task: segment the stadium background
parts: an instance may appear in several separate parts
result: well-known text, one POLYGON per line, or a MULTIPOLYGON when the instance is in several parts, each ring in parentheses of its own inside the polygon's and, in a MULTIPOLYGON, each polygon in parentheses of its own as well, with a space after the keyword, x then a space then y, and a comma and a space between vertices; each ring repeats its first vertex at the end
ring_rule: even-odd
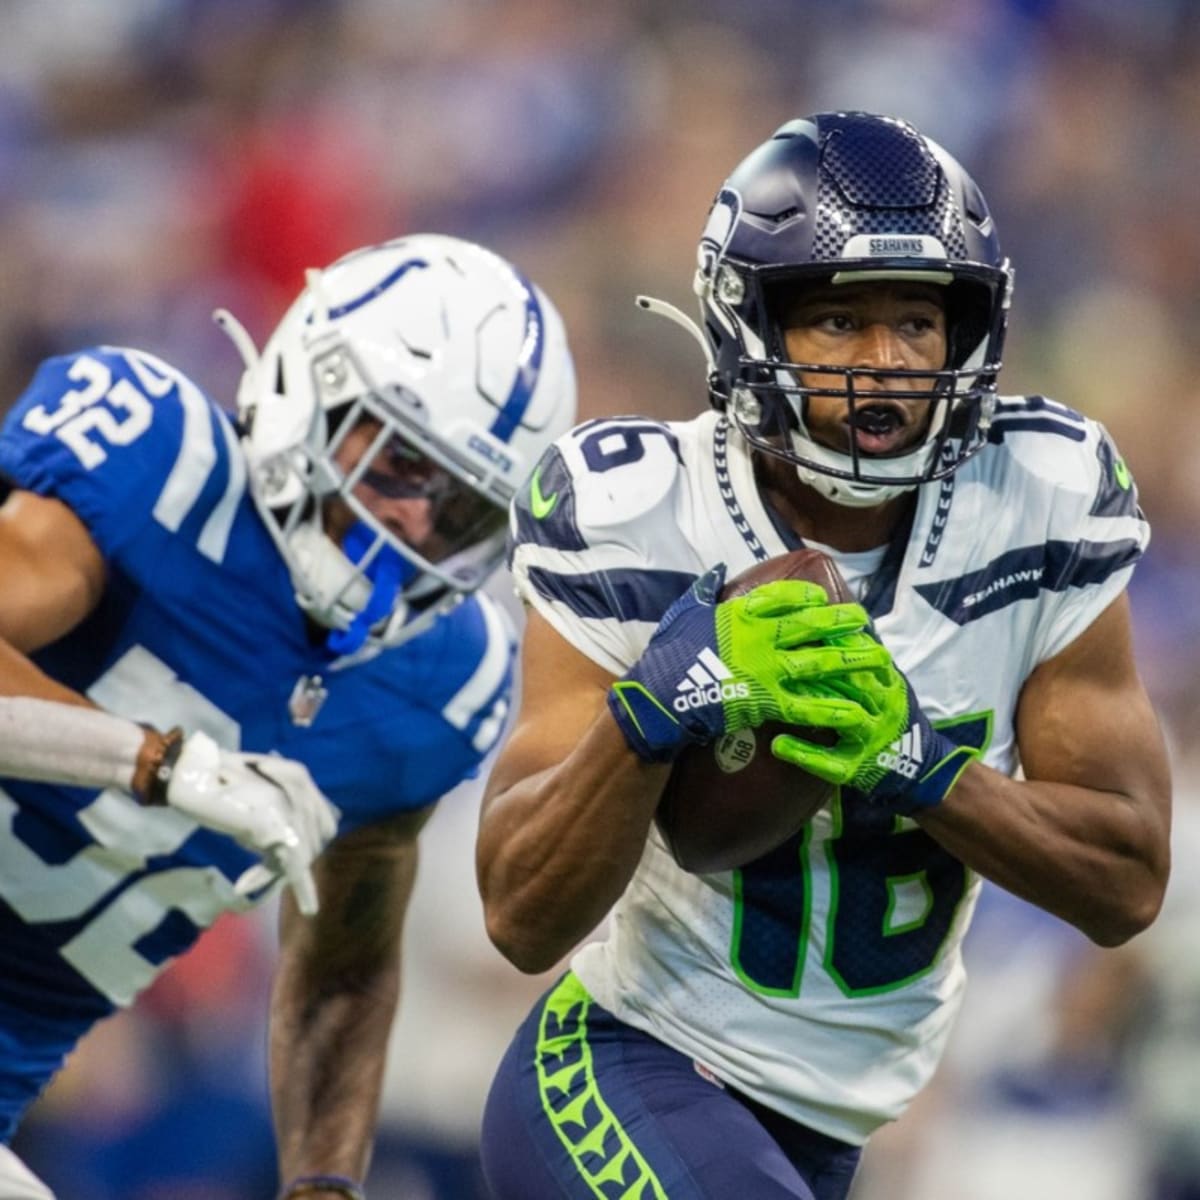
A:
MULTIPOLYGON (((209 318, 215 305, 231 307, 261 339, 310 267, 358 244, 425 229, 481 239, 520 263, 558 302, 579 366, 582 417, 632 411, 682 418, 704 405, 701 359, 685 334, 634 309, 634 293, 651 292, 691 310, 689 279, 704 213, 725 172, 787 117, 824 108, 861 107, 906 116, 963 160, 986 191, 1018 276, 1004 390, 1042 392, 1105 420, 1131 464, 1156 532, 1134 587, 1139 657, 1172 742, 1177 784, 1176 870, 1167 911, 1153 931, 1122 951, 1099 953, 1061 924, 989 888, 967 947, 973 983, 947 1063, 913 1113, 873 1142, 854 1200, 1179 1200, 1200 1195, 1200 889, 1191 866, 1199 846, 1200 486, 1200 6, 1192 0, 726 0, 47 0, 0 0, 0 407, 18 394, 41 355, 98 341, 135 344, 175 362, 218 398, 232 398, 239 359, 209 318)), ((262 1026, 275 935, 268 917, 224 922, 131 1012, 93 1034, 32 1116, 17 1148, 69 1200, 261 1200, 272 1192, 262 1026)), ((408 1200, 474 1200, 473 1135, 487 1079, 509 1033, 542 981, 517 978, 484 943, 470 864, 478 789, 470 785, 445 802, 431 826, 407 941, 406 997, 394 1044, 371 1194, 408 1200)))

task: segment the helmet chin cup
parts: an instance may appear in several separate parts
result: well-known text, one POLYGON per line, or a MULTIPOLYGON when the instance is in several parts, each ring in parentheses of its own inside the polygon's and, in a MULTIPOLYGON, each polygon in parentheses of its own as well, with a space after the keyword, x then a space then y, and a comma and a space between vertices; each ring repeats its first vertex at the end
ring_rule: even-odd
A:
POLYGON ((918 485, 912 483, 891 485, 860 483, 828 474, 797 464, 795 468, 799 480, 833 503, 849 508, 872 508, 912 490, 918 485))
POLYGON ((366 606, 371 597, 372 585, 367 575, 323 530, 317 522, 309 520, 299 525, 287 537, 290 557, 295 566, 293 577, 301 579, 306 586, 296 592, 297 603, 316 624, 332 630, 344 630, 366 606))
POLYGON ((405 598, 404 585, 411 580, 417 591, 425 581, 418 568, 386 544, 381 544, 369 563, 362 562, 379 540, 370 527, 357 522, 346 535, 347 554, 314 521, 306 521, 291 532, 288 538, 293 581, 303 579, 307 588, 295 591, 298 606, 317 625, 330 631, 325 645, 345 663, 367 659, 385 648, 397 646, 426 631, 436 618, 455 606, 463 597, 460 593, 447 592, 415 612, 405 598))
POLYGON ((373 629, 382 622, 403 615, 397 612, 401 589, 418 574, 417 566, 390 545, 382 541, 374 529, 362 521, 357 521, 347 530, 342 543, 342 554, 357 570, 361 570, 371 590, 365 602, 346 627, 332 630, 327 639, 327 647, 339 655, 351 655, 360 650, 373 629))

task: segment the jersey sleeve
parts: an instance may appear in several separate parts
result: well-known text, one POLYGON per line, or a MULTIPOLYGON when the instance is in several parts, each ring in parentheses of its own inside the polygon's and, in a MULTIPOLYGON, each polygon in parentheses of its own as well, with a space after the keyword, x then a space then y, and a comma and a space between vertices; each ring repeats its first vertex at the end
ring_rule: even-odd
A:
POLYGON ((562 437, 544 453, 526 486, 518 492, 511 509, 508 559, 519 597, 547 621, 571 644, 609 672, 620 675, 635 661, 665 610, 699 574, 694 554, 680 531, 678 512, 686 490, 680 441, 672 426, 635 418, 616 418, 585 423, 562 437))
POLYGON ((1048 512, 1046 599, 1036 627, 1033 666, 1055 656, 1077 639, 1127 587, 1134 569, 1150 541, 1150 527, 1140 507, 1135 482, 1106 429, 1096 421, 1080 419, 1084 435, 1071 454, 1058 453, 1052 469, 1058 485, 1048 512))
POLYGON ((230 433, 214 407, 192 382, 148 354, 114 347, 96 347, 80 353, 46 360, 8 414, 0 431, 0 472, 14 486, 63 501, 83 521, 104 558, 120 561, 127 548, 144 543, 143 534, 152 523, 171 532, 178 527, 221 462, 227 475, 233 457, 230 433))

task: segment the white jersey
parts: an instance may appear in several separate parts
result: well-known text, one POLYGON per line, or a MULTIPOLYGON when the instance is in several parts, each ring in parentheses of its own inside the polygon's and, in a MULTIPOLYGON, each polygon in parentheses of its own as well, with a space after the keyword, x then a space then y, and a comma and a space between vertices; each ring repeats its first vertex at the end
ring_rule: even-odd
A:
MULTIPOLYGON (((910 820, 864 811, 835 798, 794 841, 744 869, 702 876, 680 870, 653 827, 641 863, 614 911, 606 940, 582 948, 571 965, 595 999, 626 1022, 651 1033, 765 1105, 832 1137, 859 1144, 880 1124, 898 1116, 935 1070, 966 981, 960 951, 981 881, 910 820)), ((1013 719, 1021 686, 1036 666, 1067 647, 1123 589, 1150 536, 1127 471, 1101 426, 1060 405, 1035 397, 1001 401, 988 445, 947 480, 919 488, 911 530, 884 555, 863 597, 879 634, 912 684, 929 718, 954 740, 981 748, 985 763, 1011 775, 1018 766, 1013 719)), ((803 544, 759 495, 745 443, 723 416, 710 412, 684 424, 622 418, 586 423, 558 440, 513 508, 511 558, 519 594, 569 642, 616 676, 639 658, 665 609, 697 575, 723 560, 730 575, 803 544)))

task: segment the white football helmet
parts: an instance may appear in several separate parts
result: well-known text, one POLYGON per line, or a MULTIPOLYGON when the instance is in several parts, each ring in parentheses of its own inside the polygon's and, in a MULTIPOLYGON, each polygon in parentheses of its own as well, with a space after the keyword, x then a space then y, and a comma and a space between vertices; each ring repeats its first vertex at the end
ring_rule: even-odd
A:
POLYGON ((235 341, 247 365, 238 390, 238 411, 252 495, 290 571, 299 606, 318 624, 332 630, 328 645, 341 655, 358 655, 407 640, 486 579, 502 558, 508 503, 547 445, 575 421, 575 372, 560 316, 546 296, 509 263, 479 245, 442 235, 415 235, 352 252, 322 271, 314 271, 259 355, 243 327, 223 309, 215 317, 235 341), (422 515, 415 524, 394 515, 416 501, 422 515))

